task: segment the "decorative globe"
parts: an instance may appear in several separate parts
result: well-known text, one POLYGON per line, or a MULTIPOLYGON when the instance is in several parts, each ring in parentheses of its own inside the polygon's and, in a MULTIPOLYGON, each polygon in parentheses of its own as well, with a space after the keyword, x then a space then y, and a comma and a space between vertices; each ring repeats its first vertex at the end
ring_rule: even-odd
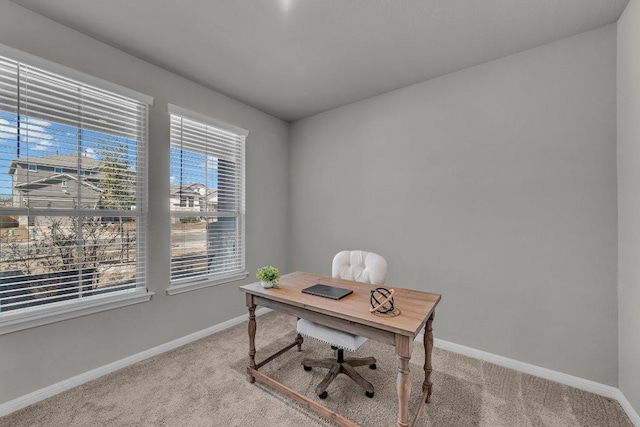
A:
POLYGON ((370 291, 371 293, 370 301, 371 307, 371 312, 376 311, 383 314, 386 313, 393 312, 394 308, 393 291, 385 288, 380 287, 370 291))

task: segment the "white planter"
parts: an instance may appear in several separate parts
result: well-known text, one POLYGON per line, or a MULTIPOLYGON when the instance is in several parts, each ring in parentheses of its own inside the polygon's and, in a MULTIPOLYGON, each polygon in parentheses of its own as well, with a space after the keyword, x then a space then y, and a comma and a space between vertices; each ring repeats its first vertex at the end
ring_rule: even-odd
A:
POLYGON ((261 286, 264 288, 270 288, 274 287, 274 286, 273 282, 269 282, 261 281, 261 286))

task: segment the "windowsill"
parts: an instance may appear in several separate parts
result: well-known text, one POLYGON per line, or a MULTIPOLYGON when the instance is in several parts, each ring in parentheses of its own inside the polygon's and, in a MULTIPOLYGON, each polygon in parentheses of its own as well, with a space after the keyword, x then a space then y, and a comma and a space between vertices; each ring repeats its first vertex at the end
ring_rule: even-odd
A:
POLYGON ((214 279, 203 278, 171 284, 166 290, 168 295, 174 295, 195 290, 218 285, 234 281, 245 279, 250 273, 246 271, 218 277, 214 279))
POLYGON ((154 293, 148 291, 144 288, 140 288, 132 291, 115 295, 105 295, 89 297, 71 302, 67 301, 54 303, 33 308, 22 311, 8 312, 0 313, 0 335, 47 324, 83 316, 109 310, 126 306, 149 301, 154 293))

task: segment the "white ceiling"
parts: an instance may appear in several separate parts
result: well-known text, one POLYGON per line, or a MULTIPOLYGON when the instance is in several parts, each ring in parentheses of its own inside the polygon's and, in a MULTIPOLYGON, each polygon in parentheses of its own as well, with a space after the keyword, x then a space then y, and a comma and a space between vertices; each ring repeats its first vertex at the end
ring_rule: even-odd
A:
POLYGON ((271 0, 12 0, 16 3, 131 54, 288 121, 292 121, 320 112, 485 62, 617 21, 629 0, 271 0))

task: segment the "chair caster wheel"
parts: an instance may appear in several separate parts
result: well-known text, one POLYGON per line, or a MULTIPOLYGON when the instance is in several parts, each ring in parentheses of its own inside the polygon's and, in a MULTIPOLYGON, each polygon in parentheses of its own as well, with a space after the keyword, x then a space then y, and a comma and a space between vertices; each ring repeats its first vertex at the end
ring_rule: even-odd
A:
POLYGON ((365 393, 368 398, 373 398, 374 394, 374 392, 371 392, 371 393, 367 391, 365 393))
POLYGON ((377 365, 375 363, 370 365, 369 364, 369 368, 373 370, 377 369, 377 365))
POLYGON ((328 393, 329 392, 325 391, 319 395, 317 396, 321 399, 326 399, 328 395, 328 393))
POLYGON ((311 371, 312 369, 313 368, 309 366, 305 366, 303 365, 304 370, 307 371, 311 371))

